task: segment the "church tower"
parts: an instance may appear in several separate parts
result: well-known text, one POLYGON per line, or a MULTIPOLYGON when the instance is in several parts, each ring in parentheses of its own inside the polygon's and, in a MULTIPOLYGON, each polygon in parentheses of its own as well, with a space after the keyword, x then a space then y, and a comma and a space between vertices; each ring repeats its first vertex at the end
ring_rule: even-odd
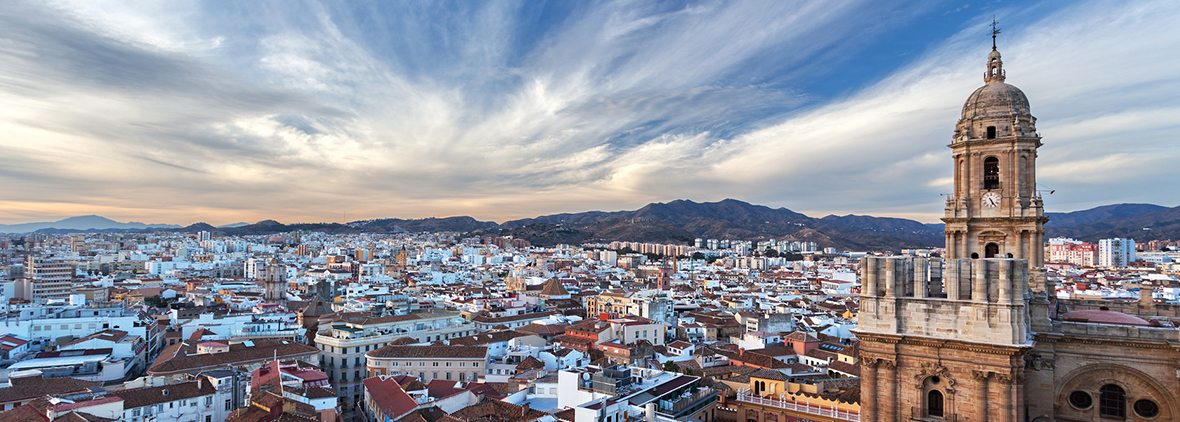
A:
POLYGON ((1027 259, 1031 268, 1042 268, 1045 217, 1041 198, 1036 189, 1035 163, 1038 149, 1042 144, 1025 94, 1014 86, 1007 84, 1001 56, 994 46, 987 58, 984 85, 971 94, 964 105, 950 147, 953 151, 954 169, 954 194, 947 198, 945 212, 946 255, 948 259, 969 258, 1010 258, 1027 259))

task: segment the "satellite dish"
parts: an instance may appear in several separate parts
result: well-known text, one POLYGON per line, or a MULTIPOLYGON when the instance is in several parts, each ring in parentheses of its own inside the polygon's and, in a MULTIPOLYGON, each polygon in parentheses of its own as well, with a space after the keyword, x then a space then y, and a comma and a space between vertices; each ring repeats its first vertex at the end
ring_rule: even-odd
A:
POLYGON ((591 376, 592 375, 588 372, 583 372, 582 375, 583 380, 590 380, 591 376))

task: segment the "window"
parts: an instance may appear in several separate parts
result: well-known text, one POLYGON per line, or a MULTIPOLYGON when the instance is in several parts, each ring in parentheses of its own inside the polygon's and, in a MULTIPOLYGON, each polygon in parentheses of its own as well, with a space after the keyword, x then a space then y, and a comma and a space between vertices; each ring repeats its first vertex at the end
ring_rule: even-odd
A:
POLYGON ((1099 400, 1100 410, 1100 415, 1104 417, 1125 418, 1126 414, 1125 409, 1126 405, 1125 394, 1124 390, 1119 386, 1112 384, 1108 384, 1101 387, 1099 400))
POLYGON ((438 379, 438 372, 436 371, 432 373, 432 379, 438 379))
POLYGON ((447 373, 446 371, 446 380, 451 380, 452 378, 452 373, 448 371, 447 373))
POLYGON ((211 417, 211 415, 206 415, 205 418, 205 422, 212 422, 211 417))
MULTIPOLYGON (((163 412, 164 410, 164 406, 163 404, 159 404, 157 407, 157 412, 163 412)), ((228 399, 227 402, 227 410, 231 410, 228 407, 228 399)))
POLYGON ((466 362, 459 362, 459 366, 462 367, 464 367, 466 364, 466 362))
POLYGON ((359 370, 355 371, 354 372, 354 379, 358 380, 361 379, 360 372, 359 370))
POLYGON ((463 372, 459 373, 459 381, 465 381, 466 379, 466 373, 461 373, 463 372))
POLYGON ((930 390, 927 395, 927 415, 933 417, 943 417, 943 394, 937 390, 930 390))
POLYGON ((423 361, 424 362, 419 362, 419 366, 422 367, 426 366, 425 365, 425 362, 423 361))
POLYGON ((1137 415, 1143 418, 1152 418, 1158 416, 1160 412, 1159 406, 1154 401, 1146 399, 1142 399, 1135 402, 1133 408, 1137 415))
POLYGON ((1077 390, 1072 392, 1071 392, 1068 398, 1070 405, 1079 410, 1085 410, 1090 408, 1093 403, 1093 399, 1091 395, 1084 391, 1077 390))
POLYGON ((479 363, 478 362, 474 362, 473 365, 473 367, 478 367, 479 365, 479 363))
POLYGON ((452 366, 452 362, 446 362, 445 366, 447 367, 451 367, 452 366))
POLYGON ((232 403, 231 405, 231 400, 227 399, 226 401, 225 399, 225 410, 228 411, 233 410, 231 409, 232 403))
POLYGON ((984 179, 984 189, 988 190, 995 189, 999 189, 1000 185, 999 176, 998 158, 994 157, 987 157, 984 161, 983 175, 984 179))
POLYGON ((208 396, 206 397, 205 398, 205 406, 212 406, 213 401, 213 397, 212 396, 208 396))
POLYGON ((987 139, 995 139, 997 135, 995 126, 988 126, 987 129, 987 139))
MULTIPOLYGON (((391 366, 396 367, 398 366, 398 362, 394 361, 396 362, 391 362, 391 366)), ((380 362, 374 362, 375 366, 380 366, 380 362)))
POLYGON ((996 258, 999 254, 999 248, 997 244, 993 243, 988 243, 985 247, 985 258, 996 258))
POLYGON ((432 362, 432 366, 434 367, 438 367, 439 366, 439 362, 435 361, 437 362, 432 362))
POLYGON ((132 415, 133 417, 137 417, 140 416, 141 412, 141 409, 137 408, 132 410, 132 415))

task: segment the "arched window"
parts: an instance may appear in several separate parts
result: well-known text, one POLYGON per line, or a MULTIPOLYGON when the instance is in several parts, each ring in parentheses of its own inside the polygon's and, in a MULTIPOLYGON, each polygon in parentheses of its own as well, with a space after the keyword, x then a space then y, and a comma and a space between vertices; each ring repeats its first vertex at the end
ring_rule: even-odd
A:
POLYGON ((988 243, 985 247, 985 258, 995 258, 999 253, 999 248, 997 244, 993 243, 988 243))
POLYGON ((1117 385, 1112 384, 1108 384, 1101 387, 1099 400, 1100 410, 1100 415, 1104 417, 1125 418, 1126 414, 1126 402, 1125 393, 1123 389, 1117 385))
POLYGON ((983 175, 984 179, 984 189, 988 190, 1000 188, 998 159, 995 157, 987 157, 984 161, 983 175))
POLYGON ((943 398, 943 394, 937 390, 930 390, 927 395, 927 416, 934 417, 944 417, 943 398))
POLYGON ((977 253, 972 253, 971 255, 971 259, 977 259, 979 258, 979 254, 977 253))

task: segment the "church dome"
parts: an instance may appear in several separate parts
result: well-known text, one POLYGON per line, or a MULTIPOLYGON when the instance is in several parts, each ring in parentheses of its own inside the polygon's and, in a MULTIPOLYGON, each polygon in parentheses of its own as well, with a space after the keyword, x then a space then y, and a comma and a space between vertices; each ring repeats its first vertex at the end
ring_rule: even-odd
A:
POLYGON ((1113 311, 1105 310, 1082 310, 1069 312, 1061 316, 1061 319, 1066 321, 1094 323, 1141 326, 1151 326, 1150 322, 1135 316, 1113 311))
POLYGON ((965 102, 962 112, 962 119, 968 120, 972 119, 994 117, 1031 116, 1029 101, 1023 92, 1015 86, 1001 82, 993 82, 984 85, 973 92, 965 102))
POLYGON ((968 98, 964 105, 961 119, 968 120, 980 118, 998 117, 1031 116, 1028 100, 1024 93, 1015 86, 1005 83, 1006 75, 1002 66, 1002 59, 1000 54, 997 50, 993 49, 988 56, 985 77, 985 85, 974 91, 968 98))

